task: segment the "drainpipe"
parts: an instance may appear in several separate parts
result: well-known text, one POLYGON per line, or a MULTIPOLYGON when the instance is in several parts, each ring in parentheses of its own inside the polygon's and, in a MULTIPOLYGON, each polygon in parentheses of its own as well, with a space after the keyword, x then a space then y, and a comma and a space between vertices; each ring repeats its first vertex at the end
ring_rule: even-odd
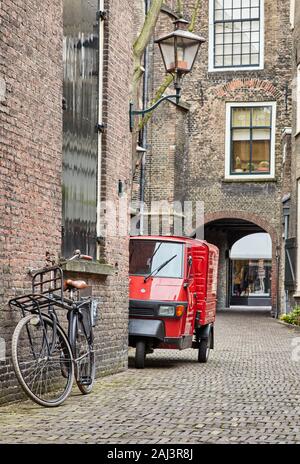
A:
MULTIPOLYGON (((140 194, 139 198, 140 202, 140 235, 144 235, 144 211, 145 189, 145 180, 146 158, 146 152, 144 152, 142 156, 141 164, 140 179, 140 194)), ((149 63, 149 49, 147 45, 144 56, 144 68, 145 70, 143 78, 143 109, 147 108, 148 100, 148 95, 149 63)), ((146 149, 147 141, 147 125, 143 128, 142 135, 142 147, 146 149)), ((145 16, 148 12, 150 7, 150 0, 145 0, 145 16)))
POLYGON ((274 318, 278 319, 279 315, 280 294, 279 289, 279 281, 280 263, 280 247, 278 246, 276 246, 276 306, 274 318))
MULTIPOLYGON (((98 160, 97 183, 97 241, 99 245, 101 236, 101 178, 102 156, 102 144, 103 122, 103 81, 104 59, 104 18, 99 17, 99 66, 98 73, 99 71, 98 90, 98 130, 98 160)), ((104 0, 99 0, 99 12, 104 12, 104 0)), ((97 251, 97 259, 100 260, 100 248, 98 244, 97 251)))

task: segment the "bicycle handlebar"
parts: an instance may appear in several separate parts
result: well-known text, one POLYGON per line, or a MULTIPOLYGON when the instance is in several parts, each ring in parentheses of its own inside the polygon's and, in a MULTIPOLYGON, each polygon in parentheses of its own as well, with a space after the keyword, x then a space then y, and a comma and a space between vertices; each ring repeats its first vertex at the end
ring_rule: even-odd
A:
POLYGON ((82 255, 80 250, 75 250, 74 254, 75 255, 66 261, 71 261, 76 259, 80 259, 90 261, 94 260, 93 259, 93 257, 88 255, 82 255))
POLYGON ((92 259, 94 258, 88 255, 80 255, 79 259, 90 261, 94 260, 92 259))

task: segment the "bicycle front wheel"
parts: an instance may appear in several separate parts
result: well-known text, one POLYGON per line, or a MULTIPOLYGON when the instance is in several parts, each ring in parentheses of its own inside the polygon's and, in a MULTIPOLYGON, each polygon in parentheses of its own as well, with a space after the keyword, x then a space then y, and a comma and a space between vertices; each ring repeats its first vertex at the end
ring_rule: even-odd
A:
POLYGON ((15 372, 18 380, 25 393, 35 402, 46 407, 54 407, 59 405, 67 398, 71 391, 74 377, 74 368, 72 352, 67 337, 61 328, 57 323, 55 329, 52 319, 45 315, 40 316, 34 314, 30 314, 20 320, 14 332, 12 340, 12 359, 15 372))

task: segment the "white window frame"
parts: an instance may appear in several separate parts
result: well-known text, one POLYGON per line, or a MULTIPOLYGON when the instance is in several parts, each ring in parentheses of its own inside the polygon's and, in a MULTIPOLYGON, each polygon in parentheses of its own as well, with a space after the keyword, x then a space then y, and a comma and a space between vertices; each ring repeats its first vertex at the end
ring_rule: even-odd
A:
POLYGON ((252 66, 230 67, 221 67, 215 68, 214 63, 214 50, 215 46, 214 41, 214 0, 209 0, 209 48, 208 46, 209 54, 208 61, 209 65, 208 68, 208 72, 225 72, 232 71, 230 72, 241 71, 264 70, 264 40, 265 30, 264 26, 265 22, 264 13, 264 0, 261 0, 260 9, 260 62, 258 66, 252 66))
POLYGON ((296 134, 294 135, 298 135, 300 132, 300 63, 297 68, 296 88, 296 134))
POLYGON ((266 101, 262 102, 230 102, 226 103, 226 127, 225 150, 225 179, 230 180, 240 180, 241 182, 245 181, 254 180, 271 180, 275 179, 275 153, 276 131, 276 112, 277 106, 276 102, 266 101), (272 118, 271 125, 272 123, 271 137, 270 170, 270 174, 252 174, 246 175, 230 174, 231 160, 231 108, 242 107, 244 108, 249 107, 260 107, 263 106, 272 106, 272 118))
POLYGON ((293 31, 295 24, 295 4, 296 6, 295 0, 290 0, 290 26, 293 31))

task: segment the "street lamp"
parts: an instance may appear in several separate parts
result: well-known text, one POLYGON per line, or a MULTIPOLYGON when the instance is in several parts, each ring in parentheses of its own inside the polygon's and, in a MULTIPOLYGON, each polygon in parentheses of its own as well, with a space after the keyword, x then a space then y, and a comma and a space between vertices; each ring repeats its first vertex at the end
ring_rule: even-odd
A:
POLYGON ((183 75, 184 75, 192 71, 201 44, 205 42, 205 38, 192 33, 187 30, 188 21, 181 19, 177 19, 174 23, 174 31, 162 37, 155 41, 159 46, 164 64, 167 73, 174 75, 174 86, 176 91, 176 95, 168 95, 161 98, 153 105, 149 108, 144 110, 134 110, 132 102, 130 105, 130 128, 132 131, 134 124, 134 115, 143 115, 153 111, 162 101, 174 99, 176 100, 176 104, 178 104, 181 96, 181 82, 183 75))

